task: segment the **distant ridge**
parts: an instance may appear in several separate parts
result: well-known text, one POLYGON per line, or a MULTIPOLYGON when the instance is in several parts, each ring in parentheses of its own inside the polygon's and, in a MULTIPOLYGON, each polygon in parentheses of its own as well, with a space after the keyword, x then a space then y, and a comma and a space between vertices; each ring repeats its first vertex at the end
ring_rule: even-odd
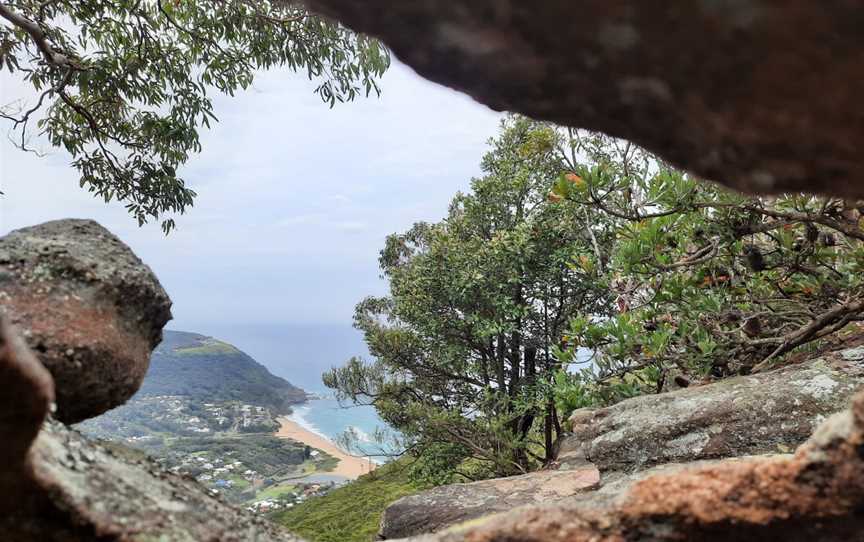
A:
POLYGON ((235 400, 250 404, 268 407, 278 414, 289 413, 291 405, 301 403, 307 400, 306 392, 282 378, 274 375, 251 357, 230 344, 201 334, 180 331, 164 330, 162 343, 153 351, 150 367, 138 395, 182 395, 215 402, 235 400))

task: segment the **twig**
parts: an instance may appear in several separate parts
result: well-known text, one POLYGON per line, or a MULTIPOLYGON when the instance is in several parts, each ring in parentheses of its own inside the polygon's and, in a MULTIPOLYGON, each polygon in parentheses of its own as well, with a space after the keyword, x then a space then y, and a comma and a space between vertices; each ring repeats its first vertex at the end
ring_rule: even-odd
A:
POLYGON ((781 343, 772 353, 753 368, 751 372, 757 372, 767 367, 773 359, 801 345, 829 334, 840 329, 855 319, 860 312, 864 311, 864 300, 856 300, 839 305, 821 315, 808 325, 778 339, 781 343))

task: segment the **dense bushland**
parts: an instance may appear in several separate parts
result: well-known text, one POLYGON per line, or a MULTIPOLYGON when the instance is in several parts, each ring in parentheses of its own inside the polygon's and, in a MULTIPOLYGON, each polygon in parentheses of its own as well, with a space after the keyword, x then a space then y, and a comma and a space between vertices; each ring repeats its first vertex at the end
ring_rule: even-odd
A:
POLYGON ((424 482, 441 483, 526 472, 549 460, 563 419, 573 408, 605 404, 639 394, 660 392, 695 381, 764 370, 798 349, 809 348, 861 318, 864 307, 860 278, 862 230, 858 203, 796 194, 756 198, 733 193, 679 171, 633 145, 596 134, 564 129, 514 116, 506 120, 482 161, 483 176, 472 181, 470 193, 456 195, 445 218, 436 224, 419 223, 406 232, 389 236, 378 260, 391 289, 389 295, 359 302, 354 325, 364 333, 373 361, 356 358, 325 375, 325 383, 343 399, 370 403, 402 435, 404 451, 423 460, 413 474, 424 482))

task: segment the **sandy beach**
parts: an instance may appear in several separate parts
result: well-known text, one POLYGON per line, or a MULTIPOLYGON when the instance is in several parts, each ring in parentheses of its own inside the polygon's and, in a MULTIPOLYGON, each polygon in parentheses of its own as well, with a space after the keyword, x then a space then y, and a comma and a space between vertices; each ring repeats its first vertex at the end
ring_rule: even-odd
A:
POLYGON ((370 472, 370 468, 374 469, 376 465, 365 458, 352 456, 344 452, 329 440, 304 428, 295 422, 285 417, 280 417, 279 421, 281 425, 280 430, 276 433, 276 437, 288 438, 308 445, 312 447, 323 451, 340 460, 336 468, 330 473, 351 479, 355 479, 361 475, 370 472))

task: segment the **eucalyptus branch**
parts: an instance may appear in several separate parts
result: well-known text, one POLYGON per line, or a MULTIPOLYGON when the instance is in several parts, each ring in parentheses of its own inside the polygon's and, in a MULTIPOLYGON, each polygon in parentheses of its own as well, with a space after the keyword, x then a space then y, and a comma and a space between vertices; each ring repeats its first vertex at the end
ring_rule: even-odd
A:
POLYGON ((25 32, 33 41, 47 63, 53 66, 60 67, 71 66, 71 61, 67 56, 54 50, 47 38, 47 34, 39 24, 14 11, 4 4, 0 4, 0 16, 25 32))
POLYGON ((41 154, 27 147, 26 142, 27 126, 31 116, 42 108, 45 98, 53 94, 62 92, 69 82, 73 71, 71 67, 68 67, 64 75, 57 84, 41 93, 35 105, 23 113, 20 117, 16 117, 0 113, 0 117, 9 120, 13 122, 12 130, 17 129, 21 124, 21 137, 20 144, 13 141, 10 136, 10 141, 20 149, 33 152, 38 155, 41 154))

